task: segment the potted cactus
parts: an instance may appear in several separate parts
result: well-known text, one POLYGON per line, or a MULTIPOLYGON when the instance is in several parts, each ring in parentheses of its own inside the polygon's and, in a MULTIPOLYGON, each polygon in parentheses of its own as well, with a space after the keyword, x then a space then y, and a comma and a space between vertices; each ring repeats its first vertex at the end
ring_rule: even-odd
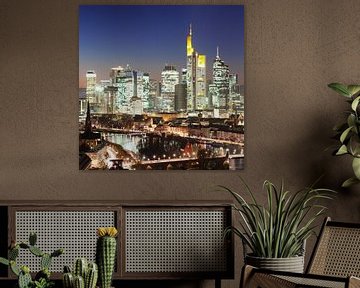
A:
POLYGON ((111 288, 112 277, 114 269, 115 262, 116 256, 116 245, 117 247, 116 237, 118 233, 117 229, 114 227, 101 227, 97 229, 97 237, 98 235, 96 250, 96 261, 98 266, 99 272, 99 288, 111 288))
POLYGON ((64 253, 63 249, 58 249, 51 253, 51 254, 43 252, 40 248, 36 246, 37 238, 36 233, 30 233, 29 239, 29 243, 20 242, 20 243, 13 242, 9 249, 8 255, 8 259, 0 257, 0 263, 10 266, 11 271, 18 277, 18 288, 48 288, 53 286, 54 284, 50 279, 51 274, 49 269, 53 258, 59 256, 64 253), (35 276, 34 281, 31 276, 29 267, 25 265, 19 266, 16 262, 20 249, 25 249, 34 255, 41 258, 40 263, 41 269, 35 276))
POLYGON ((74 264, 74 269, 72 273, 70 267, 66 266, 64 267, 63 280, 63 288, 95 288, 97 283, 98 275, 98 269, 97 264, 92 262, 88 263, 87 259, 83 258, 78 258, 74 264))

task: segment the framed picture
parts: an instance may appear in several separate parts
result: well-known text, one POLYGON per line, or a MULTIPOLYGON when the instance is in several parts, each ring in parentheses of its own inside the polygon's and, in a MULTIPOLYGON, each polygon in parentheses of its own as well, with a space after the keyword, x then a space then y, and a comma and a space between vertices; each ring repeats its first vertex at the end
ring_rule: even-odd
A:
POLYGON ((87 5, 79 7, 79 169, 86 170, 235 170, 243 169, 244 162, 244 5, 87 5))

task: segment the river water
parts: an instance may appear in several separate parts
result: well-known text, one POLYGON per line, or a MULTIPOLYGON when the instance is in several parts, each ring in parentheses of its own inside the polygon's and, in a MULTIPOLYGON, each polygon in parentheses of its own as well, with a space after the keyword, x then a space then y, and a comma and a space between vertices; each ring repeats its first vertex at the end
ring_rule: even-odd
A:
POLYGON ((137 154, 139 153, 137 146, 142 139, 142 137, 138 136, 132 136, 128 134, 112 133, 102 133, 102 135, 107 141, 121 145, 124 149, 131 151, 137 154))
MULTIPOLYGON (((140 156, 139 159, 143 155, 139 155, 138 144, 143 140, 143 136, 125 134, 117 133, 102 133, 102 136, 108 141, 117 144, 121 145, 124 149, 128 150, 140 156)), ((239 170, 244 169, 244 158, 234 158, 229 160, 229 170, 239 170)), ((232 154, 231 150, 232 151, 236 153, 240 153, 237 148, 232 147, 228 149, 232 154)), ((220 148, 217 147, 213 149, 223 149, 222 147, 220 148)), ((211 147, 211 144, 207 144, 210 145, 211 147)))

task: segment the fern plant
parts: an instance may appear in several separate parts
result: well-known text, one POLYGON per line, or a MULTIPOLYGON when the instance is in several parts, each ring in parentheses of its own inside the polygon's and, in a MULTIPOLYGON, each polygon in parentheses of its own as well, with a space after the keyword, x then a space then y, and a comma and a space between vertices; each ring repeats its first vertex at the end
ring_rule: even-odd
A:
POLYGON ((239 227, 232 226, 226 229, 225 234, 232 232, 241 238, 244 244, 248 246, 252 253, 252 256, 270 258, 284 258, 293 257, 301 254, 305 240, 314 232, 316 219, 323 214, 326 209, 324 205, 319 205, 318 201, 322 199, 332 199, 333 190, 323 189, 306 188, 294 193, 285 190, 282 182, 280 189, 268 180, 264 181, 264 188, 267 193, 267 201, 266 206, 259 204, 254 195, 246 183, 242 180, 246 191, 252 201, 247 201, 238 193, 226 187, 220 186, 233 196, 236 202, 233 207, 240 215, 239 227))
POLYGON ((336 132, 336 138, 338 138, 340 143, 334 152, 334 155, 344 155, 349 154, 352 158, 352 168, 355 175, 343 182, 342 186, 345 187, 360 183, 360 109, 359 105, 360 97, 360 85, 346 85, 339 83, 332 83, 327 86, 332 89, 342 96, 346 97, 347 101, 351 106, 349 111, 347 111, 348 116, 345 122, 333 128, 336 132))

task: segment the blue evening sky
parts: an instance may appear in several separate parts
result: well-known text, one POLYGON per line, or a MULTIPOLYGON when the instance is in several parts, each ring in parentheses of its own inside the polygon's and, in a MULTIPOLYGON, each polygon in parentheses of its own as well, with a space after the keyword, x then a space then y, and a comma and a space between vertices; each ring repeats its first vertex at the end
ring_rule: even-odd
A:
POLYGON ((242 5, 125 5, 82 5, 79 9, 79 87, 85 87, 85 74, 87 70, 96 70, 97 80, 109 79, 110 68, 129 64, 133 69, 149 72, 151 78, 159 80, 162 70, 166 63, 175 65, 179 71, 186 66, 186 39, 189 29, 189 24, 192 23, 193 37, 193 45, 196 51, 207 56, 207 73, 211 78, 212 72, 212 64, 216 54, 216 47, 220 46, 220 56, 225 63, 229 65, 231 73, 238 73, 242 84, 244 77, 244 10, 242 5))

